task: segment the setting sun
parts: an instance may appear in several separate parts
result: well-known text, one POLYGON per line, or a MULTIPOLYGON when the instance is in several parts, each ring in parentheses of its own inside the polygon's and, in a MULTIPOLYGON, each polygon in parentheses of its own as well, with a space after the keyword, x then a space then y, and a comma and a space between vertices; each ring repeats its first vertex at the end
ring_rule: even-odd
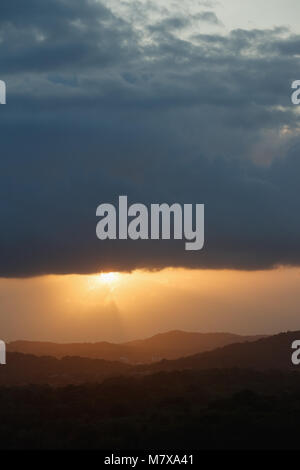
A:
POLYGON ((118 280, 119 276, 119 274, 115 272, 110 272, 108 273, 101 273, 100 276, 100 280, 102 283, 110 285, 114 283, 118 280))

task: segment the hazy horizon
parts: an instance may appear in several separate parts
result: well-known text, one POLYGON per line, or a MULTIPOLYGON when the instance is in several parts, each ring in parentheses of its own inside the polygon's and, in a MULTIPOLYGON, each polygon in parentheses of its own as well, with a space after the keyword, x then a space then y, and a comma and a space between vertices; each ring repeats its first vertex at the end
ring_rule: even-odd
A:
POLYGON ((206 332, 225 332, 244 335, 269 335, 282 331, 299 329, 298 312, 300 293, 298 288, 300 272, 298 268, 279 268, 275 270, 248 272, 244 271, 167 269, 155 272, 139 271, 131 273, 119 273, 88 275, 47 276, 27 279, 0 279, 0 296, 2 308, 1 335, 7 341, 22 340, 33 340, 57 342, 89 342, 106 341, 118 343, 152 336, 159 333, 175 330, 206 332), (284 313, 282 308, 283 301, 285 306, 284 313))

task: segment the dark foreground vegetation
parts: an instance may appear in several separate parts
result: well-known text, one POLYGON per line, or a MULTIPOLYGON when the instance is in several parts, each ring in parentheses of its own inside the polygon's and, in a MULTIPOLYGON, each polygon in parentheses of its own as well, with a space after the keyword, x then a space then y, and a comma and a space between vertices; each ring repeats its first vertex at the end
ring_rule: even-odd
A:
POLYGON ((107 379, 103 383, 74 385, 55 387, 48 385, 0 386, 0 449, 184 449, 295 449, 299 448, 300 404, 300 373, 293 371, 256 371, 236 369, 227 370, 183 371, 161 372, 151 375, 107 379))

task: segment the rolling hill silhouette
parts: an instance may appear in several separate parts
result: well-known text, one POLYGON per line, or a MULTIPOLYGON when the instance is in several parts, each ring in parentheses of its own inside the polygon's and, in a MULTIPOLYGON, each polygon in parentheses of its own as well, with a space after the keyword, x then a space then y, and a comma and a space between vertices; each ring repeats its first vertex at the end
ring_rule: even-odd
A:
POLYGON ((261 371, 276 370, 288 371, 293 370, 298 370, 297 366, 293 366, 291 359, 292 350, 291 345, 293 341, 300 338, 300 332, 288 332, 250 342, 232 344, 210 351, 174 360, 164 360, 150 364, 132 365, 121 362, 79 357, 65 357, 60 359, 52 357, 40 357, 26 354, 7 352, 7 365, 0 367, 0 385, 15 384, 46 383, 55 385, 76 384, 90 382, 100 382, 110 377, 149 375, 159 372, 190 370, 194 371, 216 369, 222 370, 237 369, 249 369, 261 371))
POLYGON ((222 369, 235 368, 260 370, 285 369, 290 369, 295 368, 291 361, 291 356, 293 351, 291 347, 293 341, 300 339, 300 331, 288 332, 268 337, 262 338, 254 342, 237 343, 229 345, 210 351, 171 361, 165 360, 159 362, 148 366, 141 366, 141 370, 146 370, 150 372, 190 369, 213 369, 218 368, 222 369))
POLYGON ((52 356, 57 358, 61 358, 67 356, 76 356, 113 361, 127 362, 132 364, 157 362, 162 359, 175 359, 210 350, 230 344, 239 342, 250 341, 255 341, 262 336, 243 336, 227 333, 206 333, 175 331, 159 334, 146 339, 137 340, 119 344, 106 342, 86 343, 70 343, 66 344, 47 342, 23 341, 16 341, 12 342, 7 345, 7 351, 12 352, 17 352, 39 356, 52 356))
POLYGON ((101 359, 93 359, 78 357, 66 357, 59 359, 48 356, 36 356, 28 354, 18 353, 7 353, 7 365, 0 367, 0 386, 5 385, 51 384, 49 385, 58 386, 72 384, 78 384, 88 382, 101 382, 106 379, 112 377, 116 377, 132 373, 132 366, 119 362, 106 361, 101 359))

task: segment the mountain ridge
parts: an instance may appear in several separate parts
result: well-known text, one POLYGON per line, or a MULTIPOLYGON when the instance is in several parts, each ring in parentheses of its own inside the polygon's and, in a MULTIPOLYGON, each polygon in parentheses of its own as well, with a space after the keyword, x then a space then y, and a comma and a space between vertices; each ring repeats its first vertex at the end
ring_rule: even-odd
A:
POLYGON ((158 373, 188 370, 194 371, 207 370, 222 370, 226 374, 229 369, 268 371, 274 370, 289 371, 300 371, 299 367, 293 365, 291 359, 293 351, 291 347, 293 341, 300 339, 300 331, 287 332, 250 342, 235 343, 212 350, 173 360, 165 359, 155 363, 135 365, 117 361, 109 361, 102 359, 95 359, 71 356, 59 358, 48 356, 36 356, 22 353, 12 352, 7 352, 7 365, 0 367, 0 385, 24 385, 32 383, 58 385, 100 382, 108 378, 123 376, 128 377, 150 375, 158 373))
POLYGON ((173 360, 165 360, 149 365, 148 370, 152 372, 171 370, 194 369, 237 368, 249 368, 257 370, 280 369, 284 369, 295 368, 291 361, 292 350, 291 346, 294 340, 300 339, 300 331, 291 332, 287 331, 272 336, 264 337, 252 342, 245 342, 229 344, 212 350, 173 360))
POLYGON ((162 359, 175 359, 206 351, 212 350, 218 347, 237 342, 255 341, 263 336, 261 335, 246 336, 229 333, 210 333, 190 332, 179 330, 174 330, 157 334, 147 338, 129 341, 121 343, 111 343, 106 341, 94 342, 85 342, 59 343, 48 341, 34 341, 20 340, 11 342, 7 344, 7 352, 18 352, 40 356, 51 356, 59 358, 67 356, 75 356, 126 362, 134 364, 141 363, 149 363, 156 362, 162 359))

